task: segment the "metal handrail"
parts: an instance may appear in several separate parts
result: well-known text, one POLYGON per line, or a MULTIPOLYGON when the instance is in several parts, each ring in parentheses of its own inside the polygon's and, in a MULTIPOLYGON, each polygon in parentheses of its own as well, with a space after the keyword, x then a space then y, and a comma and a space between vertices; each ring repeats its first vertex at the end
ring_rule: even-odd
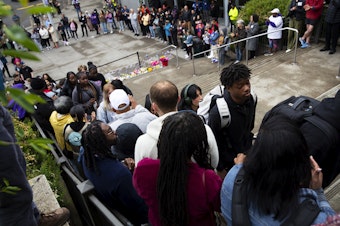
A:
POLYGON ((105 63, 101 65, 96 66, 98 67, 102 67, 110 64, 124 59, 134 55, 136 54, 137 55, 139 67, 141 67, 140 59, 139 57, 139 53, 137 50, 137 52, 127 55, 123 57, 121 57, 118 59, 105 63))
MULTIPOLYGON (((298 33, 299 33, 297 29, 289 27, 283 27, 285 28, 281 28, 275 31, 258 34, 253 36, 249 37, 239 40, 231 42, 230 43, 219 46, 217 48, 218 52, 221 48, 224 48, 233 44, 234 44, 245 41, 248 42, 248 40, 256 38, 270 34, 278 31, 289 30, 293 31, 297 33, 295 44, 294 56, 293 59, 294 59, 293 63, 296 63, 296 57, 298 38, 298 33)), ((197 53, 193 54, 192 60, 193 64, 193 74, 195 77, 195 61, 194 63, 195 56, 201 55, 211 51, 210 49, 197 53)), ((246 64, 248 64, 248 51, 246 51, 246 64)), ((220 68, 220 65, 218 65, 218 68, 220 68)), ((247 49, 247 44, 246 47, 247 49)))

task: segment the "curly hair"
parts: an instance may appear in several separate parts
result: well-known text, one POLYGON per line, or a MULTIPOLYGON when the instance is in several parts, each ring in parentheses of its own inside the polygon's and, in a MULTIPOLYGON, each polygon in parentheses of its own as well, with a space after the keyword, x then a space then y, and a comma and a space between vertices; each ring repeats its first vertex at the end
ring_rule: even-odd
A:
POLYGON ((157 181, 157 195, 159 203, 159 211, 162 224, 166 226, 175 225, 186 225, 188 221, 188 211, 187 194, 188 164, 192 157, 200 167, 207 169, 211 169, 210 160, 208 156, 208 145, 206 129, 200 117, 189 111, 183 111, 167 117, 164 121, 158 143, 158 156, 160 159, 160 168, 157 181))
POLYGON ((220 80, 221 84, 225 86, 226 88, 231 87, 236 82, 243 79, 249 79, 251 75, 251 71, 246 65, 242 64, 238 63, 240 64, 232 64, 227 67, 225 67, 222 71, 220 75, 220 80))

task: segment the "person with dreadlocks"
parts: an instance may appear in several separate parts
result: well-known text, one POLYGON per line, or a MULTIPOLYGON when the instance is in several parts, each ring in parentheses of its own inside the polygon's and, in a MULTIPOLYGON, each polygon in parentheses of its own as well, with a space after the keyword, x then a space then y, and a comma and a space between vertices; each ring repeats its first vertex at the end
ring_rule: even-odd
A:
POLYGON ((142 198, 137 194, 132 184, 132 175, 128 168, 113 155, 111 150, 111 146, 117 143, 117 134, 106 124, 100 121, 95 121, 88 125, 82 135, 80 155, 80 159, 83 169, 85 175, 93 184, 97 193, 103 202, 112 208, 117 210, 131 221, 135 225, 140 225, 148 222, 148 218, 147 215, 148 209, 142 198))
POLYGON ((158 149, 159 159, 155 159, 145 158, 140 161, 134 172, 133 179, 133 183, 138 193, 145 201, 149 208, 149 221, 153 226, 194 225, 216 225, 214 215, 214 211, 220 212, 220 192, 222 181, 220 177, 213 171, 208 156, 208 141, 205 126, 198 115, 189 111, 182 111, 166 117, 159 136, 158 149))
POLYGON ((102 91, 101 87, 96 84, 92 81, 89 81, 88 76, 85 72, 78 72, 77 75, 77 82, 76 86, 73 90, 72 94, 72 98, 74 105, 76 105, 81 104, 84 108, 85 112, 89 115, 96 111, 97 108, 101 102, 103 97, 102 95, 102 91))
POLYGON ((250 78, 251 72, 249 68, 246 65, 238 63, 239 64, 233 64, 223 69, 220 76, 221 83, 224 87, 223 97, 227 104, 229 109, 231 121, 228 125, 222 128, 221 123, 220 114, 217 105, 211 108, 209 115, 208 125, 211 127, 216 139, 219 151, 219 161, 217 169, 219 174, 223 179, 229 170, 234 164, 233 160, 237 155, 239 153, 245 153, 251 147, 253 136, 252 130, 254 126, 256 103, 256 97, 251 92, 250 78))

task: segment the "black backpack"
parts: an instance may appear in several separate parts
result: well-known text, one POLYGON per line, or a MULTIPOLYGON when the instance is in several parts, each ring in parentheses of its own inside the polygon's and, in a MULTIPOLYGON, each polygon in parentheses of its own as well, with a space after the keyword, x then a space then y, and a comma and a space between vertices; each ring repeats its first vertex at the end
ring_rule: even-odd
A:
POLYGON ((275 106, 269 111, 265 115, 262 121, 262 123, 266 122, 270 118, 275 115, 282 115, 287 117, 293 121, 298 125, 301 126, 304 122, 308 121, 309 122, 318 128, 327 136, 330 141, 335 143, 337 139, 337 132, 335 128, 327 122, 314 114, 314 110, 317 108, 320 103, 321 102, 311 97, 301 96, 297 97, 293 96, 281 102, 275 106))

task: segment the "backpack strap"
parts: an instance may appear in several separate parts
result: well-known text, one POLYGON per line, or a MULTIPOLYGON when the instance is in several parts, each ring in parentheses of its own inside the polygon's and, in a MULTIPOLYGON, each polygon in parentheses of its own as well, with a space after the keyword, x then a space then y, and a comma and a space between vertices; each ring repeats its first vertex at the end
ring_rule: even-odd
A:
POLYGON ((319 117, 315 115, 311 115, 313 116, 306 117, 305 120, 309 122, 321 130, 329 139, 329 140, 332 144, 336 143, 337 139, 338 139, 337 135, 338 133, 336 129, 326 121, 319 117))
POLYGON ((235 226, 250 226, 251 224, 248 212, 247 197, 245 188, 246 188, 244 181, 244 176, 245 172, 243 167, 242 166, 235 178, 232 197, 232 225, 235 226))
MULTIPOLYGON (((63 136, 65 141, 69 142, 68 141, 68 137, 65 137, 67 127, 71 125, 70 124, 66 124, 63 131, 63 136)), ((65 149, 66 147, 66 142, 65 143, 65 149)))
POLYGON ((320 209, 314 197, 312 196, 308 196, 303 202, 299 204, 297 208, 293 211, 292 212, 291 216, 280 225, 282 226, 308 226, 312 224, 314 220, 318 215, 320 211, 320 209))
POLYGON ((219 112, 221 124, 221 128, 223 128, 230 125, 231 119, 231 117, 228 105, 224 98, 222 96, 221 98, 217 98, 216 101, 217 108, 219 112))

